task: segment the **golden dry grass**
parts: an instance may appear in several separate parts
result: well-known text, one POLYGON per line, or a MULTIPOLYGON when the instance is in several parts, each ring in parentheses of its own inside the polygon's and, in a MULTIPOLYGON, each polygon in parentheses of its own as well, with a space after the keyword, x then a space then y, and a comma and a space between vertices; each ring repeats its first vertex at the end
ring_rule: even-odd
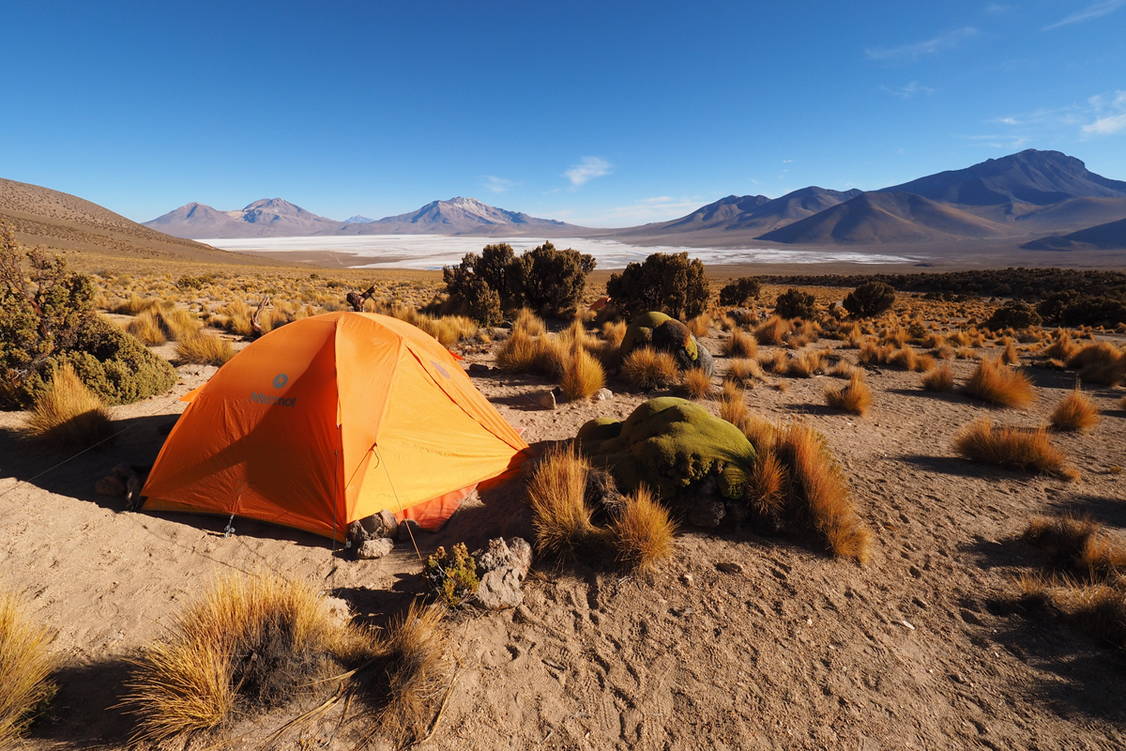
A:
POLYGON ((921 380, 922 387, 926 390, 934 392, 946 392, 951 391, 954 387, 954 375, 950 365, 943 363, 926 372, 921 380))
POLYGON ((57 368, 48 387, 36 400, 25 421, 24 432, 28 437, 48 444, 66 448, 90 447, 112 436, 112 424, 105 403, 83 383, 68 362, 57 368))
POLYGON ((840 359, 826 374, 835 378, 846 379, 850 379, 855 372, 860 372, 857 368, 846 360, 840 359))
POLYGON ((1054 409, 1050 417, 1050 423, 1053 429, 1060 431, 1089 432, 1099 421, 1099 415, 1097 407, 1091 399, 1083 393, 1077 385, 1074 391, 1064 398, 1054 409))
POLYGON ((154 311, 150 309, 141 312, 127 324, 126 331, 134 336, 146 346, 154 346, 164 344, 167 340, 167 336, 154 311))
POLYGON ((1023 539, 1043 550, 1049 557, 1049 562, 1054 567, 1082 577, 1087 583, 1098 582, 1114 583, 1121 572, 1126 572, 1126 548, 1116 544, 1103 527, 1092 520, 1068 516, 1040 516, 1032 519, 1022 535, 1023 539))
POLYGON ((707 313, 702 313, 688 320, 686 324, 693 336, 699 338, 708 336, 712 323, 712 317, 707 313))
POLYGON ((1065 329, 1061 329, 1051 343, 1042 353, 1045 357, 1066 362, 1072 359, 1080 351, 1081 346, 1074 342, 1069 331, 1065 329))
POLYGON ((632 351, 623 360, 620 371, 621 375, 629 386, 640 391, 646 391, 671 386, 679 380, 679 371, 672 355, 666 352, 659 352, 648 347, 642 347, 632 351))
POLYGON ((712 389, 712 378, 701 369, 697 368, 691 368, 684 373, 682 385, 685 394, 690 398, 698 400, 706 398, 710 396, 712 389))
POLYGON ((784 369, 776 370, 777 373, 797 377, 809 378, 820 372, 824 358, 824 351, 805 351, 787 359, 784 369))
POLYGON ((627 567, 642 571, 650 569, 659 561, 671 555, 676 528, 665 508, 655 500, 647 488, 642 487, 627 497, 625 504, 609 527, 609 537, 615 549, 618 562, 627 567))
POLYGON ((848 384, 839 389, 828 389, 825 393, 826 402, 831 407, 862 416, 868 413, 872 399, 871 391, 859 371, 852 375, 848 384))
POLYGON ((974 461, 1036 473, 1050 474, 1068 479, 1076 479, 1078 475, 1067 463, 1063 454, 1050 441, 1047 433, 1044 429, 1025 430, 995 425, 989 418, 982 418, 966 426, 955 439, 955 449, 964 457, 974 461))
POLYGON ((998 360, 983 360, 963 388, 966 393, 977 398, 1000 406, 1016 408, 1024 408, 1032 404, 1035 399, 1034 391, 1031 383, 1025 375, 1004 365, 998 360))
POLYGON ((1112 386, 1126 381, 1126 352, 1107 341, 1099 341, 1086 344, 1067 360, 1068 367, 1079 371, 1079 377, 1085 382, 1108 386, 1112 386))
POLYGON ((791 322, 774 315, 755 328, 753 333, 756 340, 759 344, 774 345, 778 345, 782 344, 785 337, 791 330, 792 326, 791 322))
POLYGON ((330 666, 330 655, 340 646, 341 630, 312 587, 271 576, 222 579, 203 599, 183 612, 164 636, 133 660, 134 668, 122 706, 136 718, 135 741, 145 743, 166 743, 222 727, 238 715, 282 706, 304 690, 330 666))
POLYGON ((719 417, 733 424, 741 430, 745 430, 745 426, 750 417, 750 413, 746 403, 745 392, 730 380, 724 383, 722 398, 719 404, 719 417))
POLYGON ((546 330, 543 320, 536 316, 534 312, 527 308, 521 308, 517 313, 513 323, 513 331, 521 331, 532 336, 539 336, 544 334, 546 330))
POLYGON ((824 541, 828 549, 836 556, 853 558, 861 563, 866 563, 870 557, 871 535, 855 511, 842 470, 829 451, 823 436, 804 424, 794 423, 782 432, 778 441, 778 453, 788 471, 791 500, 798 512, 824 541))
POLYGON ((725 376, 725 380, 734 382, 743 386, 751 384, 754 380, 763 378, 763 371, 761 365, 755 360, 748 358, 733 359, 729 361, 728 368, 725 376))
POLYGON ((602 324, 601 331, 602 336, 608 346, 615 349, 619 348, 627 330, 628 327, 625 321, 607 321, 602 324))
POLYGON ((585 495, 589 464, 571 445, 566 448, 553 447, 536 464, 528 483, 528 496, 532 511, 536 548, 541 552, 565 558, 572 556, 596 534, 596 528, 592 521, 592 511, 586 502, 585 495))
POLYGON ((1054 600, 1077 625, 1111 645, 1119 649, 1126 649, 1126 590, 1121 586, 1096 585, 1073 589, 1064 597, 1054 600))
POLYGON ((1002 362, 1007 365, 1019 365, 1020 359, 1014 341, 1010 338, 1006 340, 1005 347, 1002 353, 1001 358, 1002 362))
POLYGON ((176 351, 176 358, 182 363, 222 365, 228 361, 234 356, 235 352, 231 342, 216 335, 201 332, 186 337, 177 342, 176 351))
POLYGON ((564 397, 568 400, 575 400, 591 397, 605 385, 605 374, 600 362, 577 341, 572 344, 570 356, 563 365, 563 370, 560 384, 564 397))
POLYGON ((732 337, 726 342, 725 353, 728 357, 735 358, 743 358, 754 357, 757 353, 758 343, 754 335, 739 329, 732 331, 732 337))
POLYGON ((752 512, 760 518, 780 523, 786 500, 785 492, 788 482, 786 469, 774 448, 772 442, 768 445, 756 443, 754 438, 748 435, 757 452, 756 460, 751 474, 748 479, 747 496, 752 512))
POLYGON ((354 651, 344 662, 358 666, 350 680, 352 685, 349 695, 359 700, 371 714, 369 730, 364 737, 364 744, 378 736, 391 740, 394 748, 405 749, 419 743, 431 733, 452 679, 452 664, 449 656, 449 635, 442 623, 446 611, 440 605, 422 606, 413 601, 406 611, 390 621, 383 636, 369 639, 369 643, 354 651))
POLYGON ((55 693, 55 684, 50 680, 57 663, 49 650, 51 639, 49 630, 35 623, 27 614, 22 603, 13 594, 3 593, 0 597, 0 748, 10 748, 28 725, 45 706, 55 693))

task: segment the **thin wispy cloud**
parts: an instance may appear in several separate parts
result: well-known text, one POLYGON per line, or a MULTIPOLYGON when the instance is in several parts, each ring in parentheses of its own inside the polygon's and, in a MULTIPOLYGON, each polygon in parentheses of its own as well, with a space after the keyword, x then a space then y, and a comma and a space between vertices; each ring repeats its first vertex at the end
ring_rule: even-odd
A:
POLYGON ((979 134, 962 136, 962 138, 983 147, 998 149, 1018 150, 1029 144, 1031 140, 1025 136, 1000 133, 992 134, 979 134))
POLYGON ((916 81, 911 81, 902 86, 882 86, 883 90, 903 100, 907 100, 920 95, 928 95, 934 93, 935 89, 924 85, 916 81))
POLYGON ((999 15, 1007 12, 1013 7, 1009 5, 1000 3, 989 3, 983 9, 985 13, 992 15, 999 15))
POLYGON ((1126 0, 1100 0, 1063 18, 1056 22, 1044 27, 1045 32, 1062 27, 1094 20, 1108 15, 1126 6, 1126 0))
POLYGON ((612 165, 603 158, 595 156, 584 156, 578 164, 574 165, 565 171, 564 175, 571 183, 573 187, 579 187, 593 179, 607 175, 612 171, 612 165))
POLYGON ((993 125, 1003 126, 1016 138, 1050 140, 1069 136, 1083 139, 1117 134, 1126 132, 1126 91, 1120 90, 1114 92, 1098 94, 1090 97, 1084 102, 1049 108, 1042 108, 1025 113, 1005 115, 988 121, 993 125))
POLYGON ((1100 136, 1111 135, 1126 132, 1126 91, 1118 91, 1113 95, 1098 95, 1089 99, 1094 112, 1095 119, 1083 125, 1080 131, 1087 136, 1100 136))
POLYGON ((883 61, 911 61, 956 47, 962 42, 979 34, 979 30, 971 25, 940 34, 932 38, 917 42, 890 47, 867 48, 864 53, 870 60, 883 61))
POLYGON ((517 184, 513 180, 491 175, 486 175, 484 179, 483 187, 488 190, 494 193, 502 193, 508 191, 517 184))

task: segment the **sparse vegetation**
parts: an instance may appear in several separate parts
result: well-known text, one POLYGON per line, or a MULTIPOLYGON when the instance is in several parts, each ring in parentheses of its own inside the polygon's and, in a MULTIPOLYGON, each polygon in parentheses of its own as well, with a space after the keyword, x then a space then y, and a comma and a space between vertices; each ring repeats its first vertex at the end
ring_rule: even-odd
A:
POLYGON ((0 683, 0 747, 10 748, 36 716, 43 711, 55 692, 55 686, 50 677, 56 666, 56 661, 49 649, 51 638, 48 629, 35 623, 28 615, 22 603, 12 594, 4 593, 0 595, 0 676, 4 676, 0 683))
POLYGON ((589 463, 571 446, 566 448, 552 448, 540 459, 532 473, 528 485, 528 497, 532 509, 536 548, 541 552, 565 559, 573 557, 598 533, 592 521, 592 510, 586 503, 585 496, 589 463))
POLYGON ((135 741, 165 743, 203 732, 213 731, 230 722, 238 714, 280 707, 302 692, 308 692, 313 681, 324 676, 340 632, 313 589, 273 577, 222 580, 201 601, 184 612, 161 640, 149 646, 136 661, 124 704, 136 719, 135 741))
POLYGON ((700 369, 693 368, 684 372, 682 385, 687 396, 693 399, 702 399, 706 398, 711 394, 712 388, 712 378, 700 369))
POLYGON ((423 575, 435 597, 448 608, 460 607, 476 594, 479 583, 477 572, 477 561, 470 553, 464 543, 457 543, 448 551, 441 545, 426 559, 423 575))
POLYGON ((221 366, 233 357, 235 353, 230 341, 215 335, 201 332, 182 339, 176 345, 176 357, 181 363, 204 364, 221 366))
POLYGON ((1098 409, 1091 399, 1084 394, 1077 385, 1074 391, 1063 399, 1055 408, 1050 417, 1051 426, 1057 431, 1071 431, 1086 432, 1092 429, 1099 421, 1098 409))
POLYGON ((1010 300, 994 311, 990 318, 984 323, 985 327, 997 331, 1003 329, 1023 329, 1032 326, 1039 326, 1042 322, 1042 318, 1034 307, 1025 302, 1017 300, 1010 300))
POLYGON ((622 508, 609 527, 609 536, 616 551, 619 562, 628 567, 641 571, 650 570, 657 562, 671 555, 676 528, 666 509, 654 499, 647 488, 641 487, 627 497, 622 508))
POLYGON ((737 307, 746 304, 749 299, 758 299, 760 292, 760 285, 757 279, 753 277, 740 277, 729 282, 721 288, 719 295, 719 304, 728 307, 737 307))
POLYGON ((1031 383, 1025 375, 1004 365, 998 360, 983 360, 978 366, 974 373, 964 386, 966 393, 981 400, 1004 407, 1024 408, 1032 404, 1035 398, 1031 383))
POLYGON ((560 384, 564 397, 569 400, 573 400, 591 397, 605 385, 605 375, 601 363, 576 340, 571 346, 570 355, 563 364, 563 370, 560 384))
POLYGON ((969 460, 1036 473, 1050 474, 1067 479, 1077 479, 1078 473, 1068 465, 1064 456, 1050 441, 1044 429, 1026 429, 998 426, 985 417, 966 426, 956 438, 955 447, 960 454, 969 460))
POLYGON ((737 358, 753 357, 757 354, 758 348, 758 343, 754 335, 742 330, 737 329, 732 332, 732 336, 727 342, 725 353, 728 357, 737 358))
POLYGON ((871 535, 858 516, 852 504, 842 470, 827 448, 824 437, 811 428, 796 422, 783 431, 778 439, 777 451, 786 468, 793 511, 820 535, 831 552, 840 557, 853 558, 865 564, 870 558, 871 535))
POLYGON ((954 375, 950 366, 946 363, 941 363, 925 373, 921 381, 922 385, 925 390, 936 392, 946 392, 951 391, 954 387, 954 375))
POLYGON ((826 391, 826 399, 828 406, 862 416, 866 414, 871 404, 871 392, 859 371, 852 375, 848 384, 841 389, 830 389, 826 391))
POLYGON ((622 361, 621 374, 624 380, 633 388, 640 391, 649 391, 670 386, 676 383, 679 377, 679 372, 675 361, 672 356, 666 352, 658 352, 649 347, 641 347, 630 352, 622 361))
POLYGON ((1023 539, 1043 550, 1049 557, 1049 564, 1057 569, 1080 577, 1088 583, 1115 583, 1120 573, 1126 573, 1126 548, 1115 544, 1104 528, 1092 520, 1069 516, 1040 516, 1031 520, 1023 535, 1023 539))
POLYGON ((63 363, 54 374, 47 388, 39 394, 27 418, 25 429, 27 434, 34 439, 61 447, 80 448, 91 446, 103 441, 112 435, 112 426, 108 411, 100 398, 89 390, 78 377, 69 363, 63 363))

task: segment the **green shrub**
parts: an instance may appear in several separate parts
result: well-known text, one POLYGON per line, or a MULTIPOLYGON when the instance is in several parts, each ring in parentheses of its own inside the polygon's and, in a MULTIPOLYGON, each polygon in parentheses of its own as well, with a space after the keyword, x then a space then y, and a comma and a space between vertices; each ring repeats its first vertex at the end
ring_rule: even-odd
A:
POLYGON ((449 551, 440 546, 426 560, 423 575, 435 597, 451 608, 459 607, 475 595, 479 585, 477 562, 464 543, 456 543, 449 551))
POLYGON ((809 320, 816 317, 816 311, 814 306, 815 298, 812 294, 802 292, 791 287, 785 292, 779 295, 775 304, 775 314, 784 319, 800 318, 809 320))
POLYGON ((542 317, 563 317, 573 312, 582 294, 587 276, 595 267, 595 258, 572 249, 556 249, 549 241, 518 256, 508 244, 487 245, 480 254, 466 254, 459 265, 444 267, 443 276, 448 296, 447 311, 469 316, 486 325, 498 324, 504 315, 522 307, 529 307, 542 317))
POLYGON ((10 228, 0 224, 0 408, 23 408, 31 406, 48 388, 53 374, 68 363, 86 386, 109 404, 125 403, 166 391, 175 383, 175 371, 134 338, 99 318, 93 311, 93 284, 88 276, 67 271, 64 261, 35 251, 24 253, 17 247, 10 228))
POLYGON ((890 309, 895 301, 895 290, 889 285, 883 282, 875 281, 860 285, 844 298, 843 303, 844 308, 854 317, 871 317, 876 316, 890 309))
POLYGON ((1071 304, 1064 308, 1060 315, 1060 323, 1066 326, 1079 326, 1084 325, 1114 327, 1126 321, 1126 300, 1102 296, 1093 296, 1078 298, 1071 304))
POLYGON ((619 314, 628 319, 648 311, 660 311, 680 320, 687 320, 703 313, 707 308, 710 290, 704 277, 704 266, 698 259, 689 259, 686 252, 672 254, 653 253, 642 262, 631 262, 622 272, 613 274, 607 283, 607 292, 619 314))
POLYGON ((760 282, 753 277, 741 277, 730 282, 721 289, 719 295, 719 304, 725 306, 743 306, 749 299, 758 298, 760 291, 760 282))
POLYGON ((1008 328, 1021 329, 1039 325, 1043 320, 1036 309, 1026 302, 1015 300, 1010 300, 996 310, 985 323, 985 327, 996 331, 1008 328))

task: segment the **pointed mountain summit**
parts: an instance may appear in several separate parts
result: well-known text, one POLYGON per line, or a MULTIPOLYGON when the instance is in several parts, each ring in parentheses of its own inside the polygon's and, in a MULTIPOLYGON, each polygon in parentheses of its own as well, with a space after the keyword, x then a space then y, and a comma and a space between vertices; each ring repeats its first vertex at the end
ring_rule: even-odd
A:
POLYGON ((253 202, 239 210, 221 211, 200 203, 190 203, 143 224, 176 237, 195 238, 229 238, 271 236, 300 236, 326 233, 338 228, 341 223, 315 214, 282 198, 264 198, 253 202))
POLYGON ((1058 151, 1027 150, 996 159, 990 159, 963 169, 942 172, 883 189, 887 191, 914 193, 933 200, 970 206, 986 206, 1010 203, 1021 203, 1044 206, 1079 197, 1126 197, 1126 182, 1109 179, 1088 170, 1081 160, 1058 151))
POLYGON ((470 197, 457 196, 450 199, 433 201, 414 211, 384 218, 367 223, 350 225, 344 230, 344 234, 532 234, 548 236, 558 236, 569 233, 590 234, 589 229, 555 220, 532 217, 524 213, 495 207, 470 197))

